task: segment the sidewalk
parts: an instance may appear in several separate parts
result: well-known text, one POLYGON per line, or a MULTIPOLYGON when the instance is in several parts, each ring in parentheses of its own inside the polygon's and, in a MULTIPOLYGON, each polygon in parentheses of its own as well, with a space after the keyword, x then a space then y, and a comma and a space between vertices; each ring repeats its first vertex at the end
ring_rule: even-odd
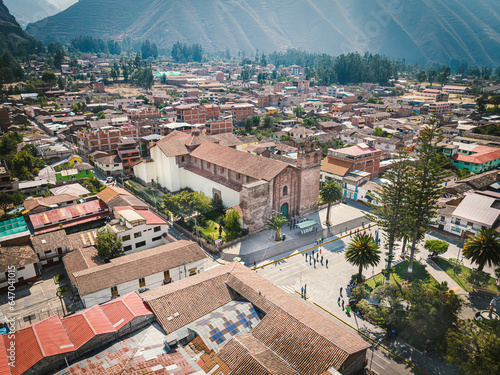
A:
POLYGON ((423 261, 429 266, 425 268, 431 275, 431 276, 435 278, 437 282, 441 283, 443 282, 447 282, 448 288, 454 290, 456 294, 461 295, 467 295, 469 294, 444 271, 436 264, 431 260, 431 259, 427 258, 423 261))
POLYGON ((259 263, 271 258, 293 251, 305 246, 314 244, 316 239, 321 238, 325 239, 353 229, 369 223, 368 219, 365 217, 366 211, 351 204, 347 204, 339 203, 331 207, 330 220, 333 224, 328 227, 324 225, 326 218, 326 208, 306 216, 306 218, 317 222, 318 231, 302 234, 299 228, 291 229, 289 225, 285 225, 282 229, 282 233, 286 235, 286 240, 277 244, 274 240, 274 232, 264 231, 258 233, 238 243, 223 250, 220 258, 230 261, 235 257, 239 257, 248 264, 254 261, 259 263))

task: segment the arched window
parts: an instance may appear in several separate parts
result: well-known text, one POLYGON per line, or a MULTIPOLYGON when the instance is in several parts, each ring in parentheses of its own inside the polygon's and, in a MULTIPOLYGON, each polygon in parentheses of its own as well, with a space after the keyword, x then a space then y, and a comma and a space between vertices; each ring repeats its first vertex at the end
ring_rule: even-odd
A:
POLYGON ((286 185, 283 189, 283 193, 282 196, 284 196, 288 195, 288 188, 286 185))

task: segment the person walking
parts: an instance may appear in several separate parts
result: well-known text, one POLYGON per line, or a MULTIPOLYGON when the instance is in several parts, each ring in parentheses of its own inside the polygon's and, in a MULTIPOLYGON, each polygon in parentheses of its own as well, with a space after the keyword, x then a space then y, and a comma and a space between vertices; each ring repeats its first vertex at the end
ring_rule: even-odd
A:
POLYGON ((340 287, 340 295, 342 298, 342 289, 344 288, 340 287))
POLYGON ((254 261, 253 263, 254 265, 254 269, 256 266, 256 261, 254 261))
POLYGON ((342 298, 342 308, 344 311, 344 302, 345 302, 342 298))
POLYGON ((319 254, 322 254, 322 249, 320 246, 319 250, 319 254))
POLYGON ((324 264, 326 264, 326 268, 328 268, 328 259, 326 259, 326 263, 324 264))
POLYGON ((305 259, 307 263, 308 258, 308 254, 306 252, 305 255, 305 259))
POLYGON ((338 304, 340 307, 340 302, 341 298, 340 296, 338 299, 338 304))

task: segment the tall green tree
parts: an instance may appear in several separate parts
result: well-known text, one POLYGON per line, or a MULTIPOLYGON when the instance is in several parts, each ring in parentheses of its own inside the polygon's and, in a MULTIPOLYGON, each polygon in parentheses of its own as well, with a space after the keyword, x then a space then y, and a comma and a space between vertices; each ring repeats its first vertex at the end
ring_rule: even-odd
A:
POLYGON ((485 265, 494 266, 500 266, 500 236, 493 228, 483 228, 473 236, 468 238, 468 239, 464 245, 463 252, 463 256, 478 265, 478 270, 482 271, 485 265))
POLYGON ((361 234, 355 235, 353 239, 347 247, 345 255, 347 261, 352 264, 359 267, 359 280, 362 281, 362 272, 363 268, 367 268, 370 266, 376 266, 380 261, 380 254, 377 243, 373 237, 367 234, 361 234))
POLYGON ((275 233, 275 241, 280 241, 281 237, 281 228, 286 224, 287 220, 284 216, 280 215, 274 215, 265 223, 265 228, 270 231, 274 231, 275 233))
POLYGON ((300 117, 304 115, 305 113, 305 109, 299 106, 295 106, 292 111, 296 117, 300 117))
POLYGON ((485 321, 476 321, 468 320, 459 323, 457 327, 449 329, 446 335, 446 352, 445 359, 452 364, 458 366, 461 374, 487 375, 500 373, 500 363, 497 358, 500 358, 500 322, 497 320, 491 322, 485 321))
POLYGON ((122 244, 122 239, 115 233, 105 227, 100 229, 97 233, 95 241, 95 246, 98 252, 98 256, 107 262, 112 259, 124 255, 124 252, 122 244))
MULTIPOLYGON (((379 228, 384 230, 384 234, 387 240, 386 245, 388 253, 387 271, 391 269, 394 256, 395 240, 401 237, 409 220, 408 213, 409 213, 407 196, 410 185, 410 167, 408 153, 403 149, 398 149, 398 161, 385 173, 384 178, 389 181, 380 187, 376 192, 378 205, 373 205, 376 214, 367 215, 368 219, 378 224, 379 228)), ((390 272, 386 273, 386 283, 390 283, 390 272)))
POLYGON ((449 247, 449 243, 447 241, 434 239, 435 240, 426 240, 424 244, 424 248, 430 252, 432 257, 435 257, 442 254, 446 253, 449 247))
POLYGON ((330 223, 330 219, 331 205, 335 202, 342 200, 342 189, 339 183, 335 180, 331 180, 323 184, 320 190, 320 195, 323 202, 327 204, 327 210, 326 221, 328 225, 330 223))
POLYGON ((410 237, 412 241, 408 272, 411 273, 417 244, 423 237, 429 225, 432 224, 437 215, 438 205, 438 200, 442 194, 442 188, 441 183, 446 174, 444 167, 448 164, 448 161, 437 145, 443 138, 439 128, 437 116, 433 115, 418 136, 417 155, 417 160, 410 170, 411 174, 411 187, 408 191, 409 206, 410 212, 409 216, 411 233, 410 237))

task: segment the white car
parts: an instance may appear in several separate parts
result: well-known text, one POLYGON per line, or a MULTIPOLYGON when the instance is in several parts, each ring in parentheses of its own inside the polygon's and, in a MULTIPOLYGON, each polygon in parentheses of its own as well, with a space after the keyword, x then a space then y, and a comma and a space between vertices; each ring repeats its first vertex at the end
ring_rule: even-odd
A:
POLYGON ((110 183, 114 182, 114 178, 110 176, 111 177, 107 177, 106 180, 107 183, 110 183))

